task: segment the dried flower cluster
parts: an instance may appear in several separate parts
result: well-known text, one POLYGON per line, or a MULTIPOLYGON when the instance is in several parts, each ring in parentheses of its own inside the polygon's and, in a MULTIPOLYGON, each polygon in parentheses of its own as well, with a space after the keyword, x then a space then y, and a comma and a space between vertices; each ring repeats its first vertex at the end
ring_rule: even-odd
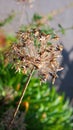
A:
POLYGON ((8 126, 12 118, 14 111, 14 110, 15 109, 11 108, 9 109, 4 113, 0 123, 0 128, 3 130, 25 130, 26 128, 25 129, 26 126, 24 122, 25 115, 22 111, 21 114, 19 111, 18 113, 15 119, 15 120, 10 128, 8 128, 8 126))
POLYGON ((24 2, 26 4, 24 5, 29 5, 30 8, 34 7, 33 6, 34 0, 16 0, 19 2, 24 2))
POLYGON ((14 64, 15 67, 17 71, 21 71, 21 70, 25 73, 30 72, 34 67, 36 71, 37 70, 38 75, 40 76, 42 80, 46 81, 46 80, 50 79, 51 76, 53 80, 53 84, 55 81, 56 76, 57 78, 57 72, 62 70, 64 68, 61 68, 59 63, 58 58, 59 57, 61 56, 61 51, 63 50, 63 46, 59 44, 58 45, 59 40, 58 36, 55 34, 51 35, 53 34, 47 34, 40 29, 30 29, 32 30, 28 30, 24 32, 20 31, 17 33, 18 43, 14 43, 9 50, 5 54, 7 61, 8 61, 14 64))

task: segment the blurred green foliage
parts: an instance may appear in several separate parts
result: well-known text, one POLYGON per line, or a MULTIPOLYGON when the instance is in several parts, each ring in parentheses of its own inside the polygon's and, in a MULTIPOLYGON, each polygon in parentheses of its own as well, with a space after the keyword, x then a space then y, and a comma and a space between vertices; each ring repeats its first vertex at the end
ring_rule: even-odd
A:
POLYGON ((3 62, 1 62, 0 65, 0 96, 5 96, 6 87, 9 88, 7 87, 11 88, 16 89, 17 85, 23 83, 21 84, 25 83, 26 80, 25 80, 27 76, 25 76, 21 73, 15 72, 15 69, 11 67, 13 66, 10 64, 9 64, 6 66, 5 67, 3 62), (24 79, 23 80, 23 78, 24 78, 24 79))
POLYGON ((24 99, 25 101, 29 102, 29 109, 26 116, 27 122, 27 130, 41 130, 39 129, 46 130, 71 130, 71 128, 73 125, 71 122, 73 117, 72 116, 72 109, 69 105, 69 101, 64 101, 64 97, 62 94, 61 96, 57 94, 56 90, 54 86, 51 88, 50 89, 50 84, 48 83, 42 83, 40 86, 40 82, 39 79, 35 78, 33 78, 30 83, 25 96, 24 99))
POLYGON ((64 35, 65 34, 65 30, 60 23, 59 25, 58 23, 58 26, 60 30, 59 31, 64 35))
MULTIPOLYGON (((62 95, 57 94, 55 87, 50 88, 50 84, 48 83, 44 83, 40 84, 40 80, 37 78, 32 78, 30 83, 28 87, 22 103, 27 103, 29 107, 26 113, 25 121, 27 125, 26 126, 27 130, 41 130, 39 129, 46 130, 71 130, 72 126, 73 126, 72 121, 73 118, 72 113, 73 112, 71 107, 69 105, 69 101, 64 101, 64 96, 62 95)), ((15 105, 19 98, 21 94, 23 88, 22 87, 26 80, 26 77, 28 76, 25 76, 21 73, 15 73, 15 69, 11 69, 11 65, 9 65, 6 67, 2 64, 0 64, 0 95, 5 96, 6 96, 5 93, 6 89, 4 88, 6 87, 14 89, 17 93, 17 94, 11 104, 11 101, 9 106, 9 104, 6 104, 10 107, 11 106, 16 107, 16 105, 15 105), (21 87, 17 90, 17 87, 19 83, 21 87), (2 95, 3 94, 5 95, 2 95)), ((27 109, 25 104, 23 107, 22 104, 20 110, 23 111, 27 109)), ((0 112, 1 114, 1 110, 0 112)), ((8 110, 8 107, 7 108, 8 110)), ((5 112, 5 109, 4 110, 5 112)))
POLYGON ((35 22, 42 19, 42 16, 38 15, 40 14, 35 13, 33 16, 32 21, 35 22))
POLYGON ((11 23, 15 16, 14 12, 12 12, 9 16, 2 21, 0 21, 0 27, 1 27, 9 23, 11 23))

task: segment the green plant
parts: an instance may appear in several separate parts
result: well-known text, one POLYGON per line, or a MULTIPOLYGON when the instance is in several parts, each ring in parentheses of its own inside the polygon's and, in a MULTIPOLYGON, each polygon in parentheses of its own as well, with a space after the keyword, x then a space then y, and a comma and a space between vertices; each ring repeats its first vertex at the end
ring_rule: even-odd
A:
POLYGON ((22 78, 23 78, 23 74, 21 73, 19 73, 19 74, 14 71, 16 70, 11 68, 13 67, 9 64, 6 66, 4 66, 4 63, 0 63, 0 96, 5 96, 6 87, 7 88, 14 88, 20 83, 22 78))
POLYGON ((1 27, 9 23, 11 23, 15 16, 14 12, 12 12, 9 16, 2 21, 0 21, 0 27, 1 27))
POLYGON ((73 112, 71 107, 69 105, 69 101, 64 101, 64 96, 62 95, 57 94, 55 87, 53 86, 51 90, 50 85, 49 83, 45 84, 47 83, 42 83, 42 85, 40 85, 40 83, 39 79, 35 78, 33 79, 32 79, 30 83, 24 98, 24 101, 27 101, 29 104, 29 109, 26 115, 27 129, 28 130, 41 130, 39 129, 46 130, 71 130, 73 126, 72 119, 73 119, 72 112, 73 112))

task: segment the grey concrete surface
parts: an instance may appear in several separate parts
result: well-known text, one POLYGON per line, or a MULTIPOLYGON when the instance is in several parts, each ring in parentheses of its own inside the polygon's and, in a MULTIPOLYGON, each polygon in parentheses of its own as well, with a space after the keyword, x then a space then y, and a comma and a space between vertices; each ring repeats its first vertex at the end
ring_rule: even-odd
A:
MULTIPOLYGON (((55 30, 58 30, 58 24, 60 24, 64 27, 66 28, 72 26, 73 26, 73 0, 35 0, 34 7, 35 8, 29 9, 27 6, 28 17, 29 15, 29 21, 30 21, 35 11, 36 12, 37 12, 43 15, 49 14, 51 11, 60 9, 64 7, 68 6, 70 6, 66 9, 61 13, 55 16, 53 20, 49 23, 51 27, 55 28, 55 30)), ((64 46, 63 57, 62 65, 64 66, 64 71, 59 74, 60 76, 60 77, 56 82, 56 86, 57 86, 59 91, 65 92, 65 95, 71 99, 73 98, 73 30, 68 30, 65 35, 62 35, 60 32, 59 34, 61 41, 64 46)), ((15 20, 14 18, 14 22, 13 20, 10 25, 6 25, 3 29, 5 29, 7 33, 12 33, 17 31, 20 23, 19 21, 20 21, 21 14, 22 12, 23 4, 19 4, 19 3, 15 1, 17 0, 0 0, 0 21, 7 17, 7 15, 11 13, 11 11, 15 11, 16 15, 15 20)), ((25 16, 25 12, 24 11, 23 20, 22 18, 23 23, 27 23, 25 16)))

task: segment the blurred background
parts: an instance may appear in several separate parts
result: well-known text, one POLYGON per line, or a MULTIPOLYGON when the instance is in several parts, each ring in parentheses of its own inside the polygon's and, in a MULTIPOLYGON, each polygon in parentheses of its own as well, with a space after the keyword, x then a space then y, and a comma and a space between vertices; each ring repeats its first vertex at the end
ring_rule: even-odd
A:
POLYGON ((44 15, 49 15, 53 18, 50 20, 49 21, 49 25, 53 28, 54 28, 56 32, 57 32, 60 37, 60 41, 64 46, 63 55, 62 66, 64 66, 64 70, 59 74, 60 76, 61 77, 57 80, 56 81, 57 90, 60 92, 65 92, 66 97, 69 97, 72 101, 73 95, 73 0, 40 0, 35 0, 33 5, 31 5, 30 9, 28 5, 27 4, 26 12, 24 12, 24 6, 23 2, 20 2, 16 0, 0 0, 0 21, 4 20, 7 16, 11 14, 15 15, 15 17, 13 21, 9 24, 7 24, 0 29, 4 29, 6 32, 7 33, 13 33, 17 32, 18 29, 20 24, 26 24, 30 22, 31 22, 32 17, 35 12, 40 14, 41 15, 46 16, 44 15), (66 33, 63 35, 60 31, 59 33, 59 28, 58 26, 59 24, 64 28, 66 29, 64 33, 66 33), (22 17, 22 19, 20 22, 20 18, 22 17), (22 15, 22 11, 23 9, 23 13, 22 15), (26 13, 27 15, 24 14, 26 13), (28 22, 27 20, 28 18, 28 22))

